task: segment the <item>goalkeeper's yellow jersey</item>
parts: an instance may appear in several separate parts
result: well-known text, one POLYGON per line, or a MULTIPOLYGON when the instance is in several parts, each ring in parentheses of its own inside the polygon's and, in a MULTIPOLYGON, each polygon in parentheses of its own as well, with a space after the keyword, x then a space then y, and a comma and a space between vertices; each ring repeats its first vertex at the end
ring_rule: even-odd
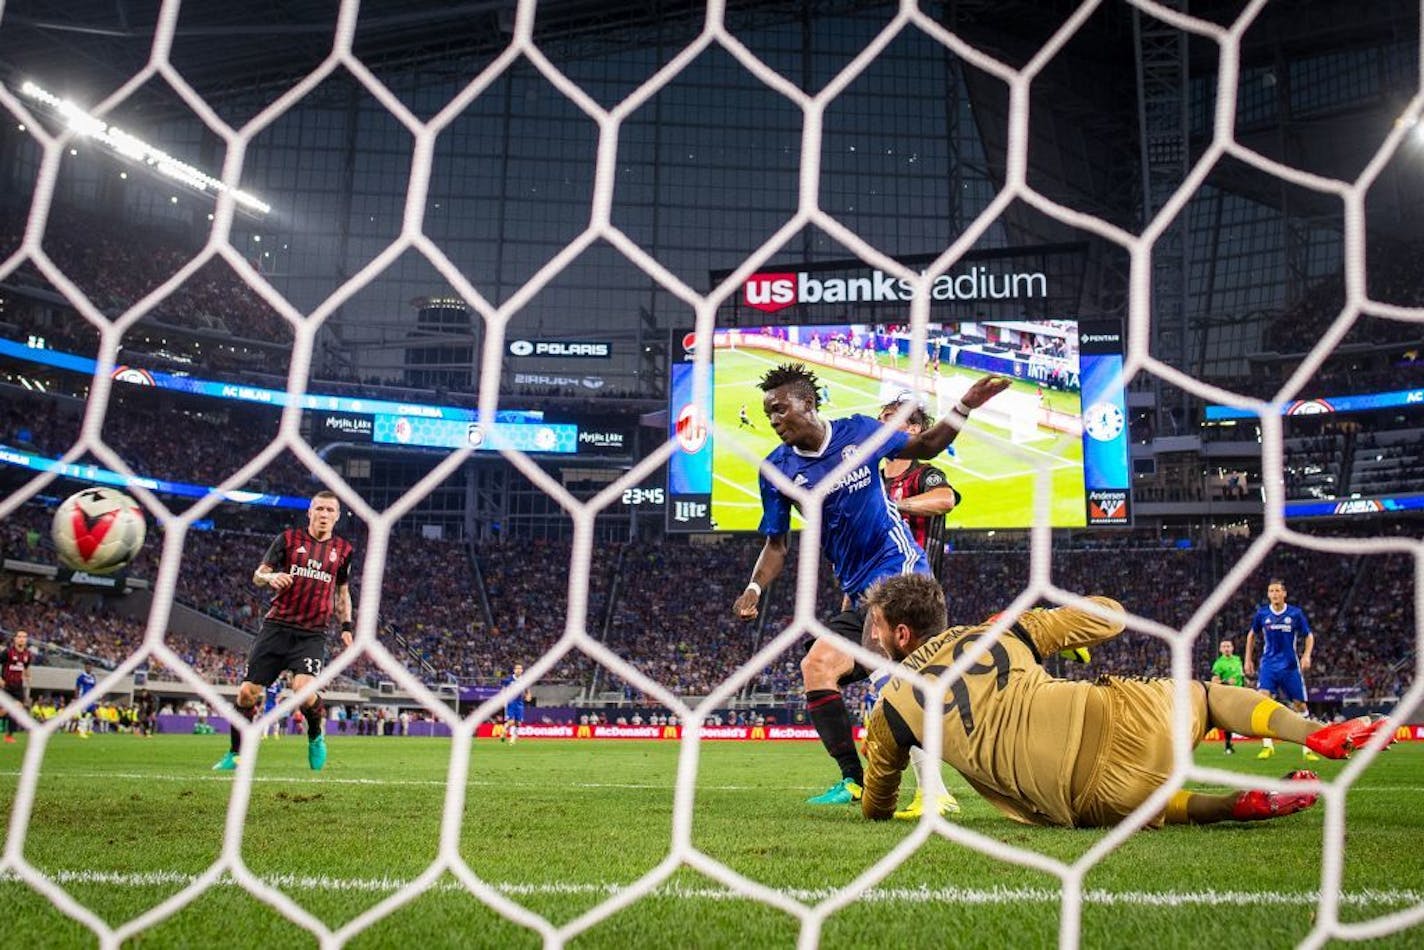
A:
MULTIPOLYGON (((1088 703, 1102 702, 1091 683, 1057 680, 1041 667, 1041 658, 1069 648, 1088 647, 1116 636, 1123 628, 1121 621, 1104 619, 1080 609, 1066 607, 1025 612, 946 692, 942 733, 943 757, 978 792, 1011 818, 1031 824, 1075 825, 1072 791, 1088 703)), ((898 675, 885 687, 868 723, 865 750, 867 760, 862 807, 867 818, 889 818, 896 806, 901 774, 908 762, 909 748, 923 743, 925 719, 924 698, 908 680, 898 675)), ((940 675, 965 653, 985 641, 990 624, 951 628, 929 640, 904 660, 904 665, 931 679, 940 675)), ((1110 611, 1121 612, 1121 604, 1103 596, 1091 599, 1110 611)))

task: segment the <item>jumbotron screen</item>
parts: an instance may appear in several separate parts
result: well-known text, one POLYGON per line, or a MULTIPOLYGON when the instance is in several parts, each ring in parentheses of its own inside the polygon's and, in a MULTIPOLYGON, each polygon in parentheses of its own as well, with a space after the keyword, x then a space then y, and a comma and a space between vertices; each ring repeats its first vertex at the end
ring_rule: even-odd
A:
POLYGON ((909 331, 896 325, 828 324, 732 328, 714 330, 710 398, 701 406, 693 405, 693 332, 677 331, 672 342, 669 432, 680 443, 668 466, 667 528, 672 532, 757 531, 762 513, 757 464, 732 449, 734 444, 760 461, 780 443, 764 415, 758 382, 766 371, 783 362, 804 363, 822 382, 820 413, 830 419, 855 413, 875 417, 886 403, 916 399, 934 419, 948 412, 975 380, 992 373, 1010 378, 1013 386, 976 412, 949 452, 934 460, 964 499, 948 516, 947 527, 971 529, 1026 528, 1033 524, 1035 470, 1046 465, 1051 477, 1050 519, 1054 527, 1131 524, 1131 506, 1126 405, 1121 385, 1122 333, 1119 321, 1040 320, 982 320, 929 325, 926 371, 918 383, 912 374, 909 331), (1007 452, 990 434, 1018 449, 1007 452))

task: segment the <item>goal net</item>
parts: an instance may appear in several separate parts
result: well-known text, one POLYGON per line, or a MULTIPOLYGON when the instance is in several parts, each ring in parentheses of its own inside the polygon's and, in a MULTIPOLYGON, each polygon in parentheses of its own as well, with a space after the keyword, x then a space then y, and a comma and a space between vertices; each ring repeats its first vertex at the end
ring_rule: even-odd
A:
MULTIPOLYGON (((1220 64, 1212 143, 1139 234, 1057 201, 1029 183, 1030 101, 1034 80, 1101 6, 1084 1, 1025 64, 1015 67, 972 45, 912 3, 902 4, 879 33, 813 94, 753 52, 728 26, 725 2, 712 0, 697 36, 613 105, 601 104, 550 60, 535 38, 536 2, 519 0, 509 27, 509 45, 439 113, 417 116, 353 51, 360 4, 343 0, 332 27, 330 52, 314 71, 241 126, 228 125, 169 61, 181 15, 180 2, 163 3, 147 66, 89 111, 102 120, 146 82, 166 82, 227 148, 215 197, 211 240, 201 254, 116 319, 110 320, 47 254, 43 241, 63 157, 83 132, 79 124, 51 133, 8 79, 0 89, 0 104, 32 137, 43 157, 21 244, 0 266, 0 279, 31 264, 99 334, 100 352, 80 437, 64 457, 71 462, 89 453, 119 473, 135 474, 102 440, 101 429, 124 336, 166 295, 215 259, 226 264, 292 328, 288 401, 276 440, 221 484, 235 492, 285 450, 332 488, 368 529, 357 609, 357 650, 334 659, 313 688, 327 688, 362 653, 453 732, 438 853, 424 870, 348 921, 334 926, 294 896, 301 885, 263 879, 244 860, 243 840, 257 769, 247 755, 235 775, 220 854, 171 896, 117 925, 71 896, 62 879, 26 857, 25 838, 35 823, 46 749, 77 712, 69 709, 41 724, 4 694, 0 704, 29 730, 0 868, 93 932, 102 947, 116 947, 156 929, 224 881, 238 887, 312 935, 324 947, 342 946, 401 910, 444 878, 550 947, 567 945, 691 868, 736 898, 763 904, 796 919, 801 947, 817 946, 831 916, 881 887, 934 837, 1044 875, 1061 907, 1059 945, 1080 944, 1089 875, 1188 782, 1285 790, 1287 784, 1196 765, 1191 755, 1188 693, 1194 642, 1276 543, 1340 553, 1400 553, 1424 561, 1424 547, 1412 539, 1334 541, 1294 533, 1283 518, 1281 410, 1361 315, 1419 323, 1421 311, 1371 300, 1364 281, 1364 197, 1382 166, 1404 147, 1422 108, 1417 88, 1372 161, 1356 179, 1343 182, 1289 168, 1252 151, 1233 139, 1242 40, 1266 4, 1253 0, 1226 24, 1192 17, 1172 5, 1132 0, 1132 7, 1217 50, 1220 64), (986 237, 1014 202, 1117 246, 1131 262, 1125 379, 1155 376, 1201 399, 1248 410, 1261 420, 1265 483, 1265 532, 1180 631, 1130 616, 1129 628, 1167 643, 1177 684, 1176 768, 1170 782, 1128 819, 1075 858, 1044 855, 1029 834, 1009 844, 931 815, 850 883, 824 892, 792 894, 751 880, 694 843, 704 720, 806 632, 827 635, 817 616, 819 495, 787 483, 807 514, 792 622, 693 706, 590 635, 589 596, 597 515, 654 474, 679 447, 671 439, 587 501, 579 501, 524 452, 503 448, 504 459, 565 509, 573 523, 567 630, 518 680, 459 717, 376 636, 394 525, 470 457, 473 447, 454 451, 388 508, 374 507, 299 436, 300 407, 323 325, 402 253, 422 254, 483 322, 484 336, 478 375, 479 420, 495 420, 512 321, 577 258, 597 242, 613 248, 695 315, 697 336, 709 341, 718 311, 747 280, 808 228, 820 229, 864 261, 917 288, 908 311, 915 353, 924 354, 931 282, 986 237), (567 657, 581 653, 676 713, 684 727, 666 854, 654 868, 573 919, 556 923, 530 910, 471 866, 459 851, 459 831, 469 795, 471 738, 478 726, 567 657), (1151 287, 1154 246, 1184 210, 1214 164, 1226 159, 1345 203, 1346 307, 1285 388, 1270 399, 1249 398, 1192 378, 1152 351, 1155 325, 1151 287), (905 268, 838 220, 821 193, 825 119, 833 103, 895 40, 916 31, 1010 91, 1007 162, 1002 188, 923 274, 905 268), (633 116, 707 50, 720 50, 791 105, 801 121, 800 188, 794 214, 707 293, 696 291, 619 226, 612 211, 621 142, 633 116), (348 71, 413 142, 401 231, 389 245, 309 313, 291 306, 231 238, 251 141, 336 71, 348 71), (439 137, 515 60, 526 60, 597 127, 594 185, 587 225, 504 300, 483 294, 431 236, 424 212, 439 137)), ((237 711, 165 642, 182 551, 196 524, 223 501, 212 493, 181 512, 137 481, 129 487, 164 528, 162 557, 142 648, 101 681, 111 686, 147 659, 159 660, 230 720, 237 711)), ((1307 945, 1384 936, 1424 922, 1424 904, 1354 922, 1341 919, 1347 796, 1375 753, 1368 749, 1320 788, 1325 804, 1324 854, 1307 945)), ((1042 458, 1018 447, 1045 439, 1035 396, 1011 393, 983 414, 989 439, 1040 472, 1040 495, 1048 484, 1042 458)), ((1054 578, 1045 506, 1039 505, 1040 527, 1031 532, 1030 570, 1010 607, 1085 601, 1054 578)), ((2 517, 56 484, 53 472, 38 474, 0 503, 2 517)), ((941 709, 960 669, 938 680, 917 678, 931 708, 941 709)), ((702 404, 710 381, 711 346, 697 349, 693 403, 702 404)), ((243 726, 249 748, 270 719, 243 726)), ((939 757, 939 729, 931 728, 925 751, 939 757)), ((1400 704, 1407 709, 1420 698, 1421 678, 1400 704)), ((0 5, 0 41, 12 10, 0 5)), ((846 460, 843 473, 862 463, 862 455, 846 460)))

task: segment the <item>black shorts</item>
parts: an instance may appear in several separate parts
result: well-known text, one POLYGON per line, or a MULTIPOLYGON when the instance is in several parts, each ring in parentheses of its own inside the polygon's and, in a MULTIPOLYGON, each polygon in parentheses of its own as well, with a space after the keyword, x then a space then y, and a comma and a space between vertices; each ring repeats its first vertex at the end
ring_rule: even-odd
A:
POLYGON ((318 675, 326 662, 326 636, 324 632, 306 630, 271 621, 264 621, 249 656, 247 671, 244 680, 264 687, 271 685, 285 670, 298 675, 318 675))
MULTIPOLYGON (((844 611, 828 619, 824 623, 831 633, 858 645, 862 645, 864 630, 868 615, 863 608, 844 611)), ((850 671, 838 679, 838 685, 844 686, 863 681, 869 678, 871 672, 857 662, 850 671)), ((808 637, 803 647, 808 653, 816 638, 808 637)))
POLYGON ((4 683, 4 690, 9 695, 22 707, 27 705, 24 699, 24 688, 23 683, 19 684, 4 683))

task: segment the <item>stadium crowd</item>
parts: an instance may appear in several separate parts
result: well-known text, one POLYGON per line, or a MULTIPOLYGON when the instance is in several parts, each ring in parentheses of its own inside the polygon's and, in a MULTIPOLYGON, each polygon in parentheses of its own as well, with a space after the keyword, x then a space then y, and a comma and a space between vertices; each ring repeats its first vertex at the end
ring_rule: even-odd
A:
MULTIPOLYGON (((567 625, 569 542, 507 540, 465 545, 401 535, 391 543, 384 580, 379 632, 383 643, 413 675, 429 684, 494 684, 518 662, 529 664, 556 643, 567 625)), ((640 541, 597 551, 592 566, 587 631, 653 679, 680 695, 705 695, 728 677, 764 643, 793 622, 795 563, 767 595, 762 619, 748 624, 734 618, 730 606, 756 558, 756 539, 733 538, 716 545, 640 541)), ((1402 555, 1346 555, 1278 545, 1206 625, 1194 648, 1194 667, 1204 676, 1223 636, 1244 647, 1244 633, 1271 577, 1285 578, 1291 602, 1303 607, 1318 635, 1311 683, 1361 687, 1371 696, 1395 696, 1411 682, 1412 621, 1412 563, 1402 555)), ((1057 549, 1052 559, 1052 583, 1062 591, 1111 593, 1136 616, 1179 629, 1191 620, 1225 573, 1245 555, 1249 541, 1229 538, 1217 547, 1184 549, 1149 544, 1057 549)), ((179 580, 178 600, 249 631, 254 630, 264 603, 248 579, 268 537, 227 532, 191 534, 179 580)), ((140 645, 144 625, 105 609, 36 601, 30 589, 0 606, 0 628, 27 625, 37 640, 114 665, 140 645)), ((1028 556, 1019 550, 949 551, 944 564, 951 623, 975 622, 1007 606, 1028 582, 1028 556)), ((1154 635, 1131 631, 1096 650, 1091 666, 1055 668, 1064 676, 1171 675, 1169 646, 1154 635)), ((630 687, 575 650, 545 677, 642 705, 656 705, 630 687)), ((796 643, 749 677, 742 690, 748 697, 798 703, 800 646, 796 643)), ((207 679, 228 684, 242 674, 244 655, 169 633, 166 642, 207 679)), ((33 544, 38 525, 9 518, 4 535, 7 556, 46 556, 44 540, 33 544)), ((832 613, 839 599, 828 570, 822 572, 816 616, 832 613)), ((371 686, 388 677, 364 656, 348 673, 371 686)))
MULTIPOLYGON (((430 684, 495 682, 518 662, 529 663, 553 647, 567 628, 569 542, 525 539, 482 542, 472 547, 402 534, 392 540, 382 581, 380 637, 414 675, 430 684)), ((588 633, 676 693, 703 696, 793 620, 795 561, 764 597, 762 616, 750 624, 734 619, 730 607, 756 560, 757 541, 733 537, 707 546, 664 540, 599 546, 592 563, 586 613, 588 633)), ((1205 671, 1222 635, 1240 638, 1270 576, 1280 574, 1321 635, 1314 674, 1393 696, 1408 682, 1412 606, 1409 565, 1393 556, 1351 557, 1280 547, 1206 626, 1195 647, 1196 666, 1205 671)), ((276 414, 249 407, 174 408, 173 400, 117 388, 103 426, 103 438, 135 470, 152 477, 215 485, 250 459, 255 439, 276 433, 276 414)), ((1114 549, 1066 547, 1054 553, 1052 582, 1061 590, 1112 594, 1137 615, 1179 630, 1246 550, 1242 541, 1184 551, 1131 541, 1114 549)), ((1288 497, 1297 498, 1355 490, 1402 490, 1414 485, 1424 450, 1424 427, 1412 416, 1397 431, 1359 432, 1354 422, 1292 418, 1285 462, 1288 497)), ((55 208, 44 240, 45 253, 108 315, 120 313, 184 266, 195 251, 171 235, 117 228, 55 208)), ((196 532, 189 534, 178 579, 177 600, 239 629, 253 631, 266 605, 248 578, 272 533, 196 532)), ((224 262, 207 265, 150 312, 168 325, 270 341, 290 341, 290 328, 224 262)), ((142 624, 104 609, 34 599, 34 585, 10 584, 9 602, 0 603, 0 628, 28 624, 37 640, 112 664, 130 654, 142 640, 142 624)), ((945 573, 951 623, 975 622, 1005 607, 1028 582, 1028 556, 1020 550, 982 549, 949 553, 945 573)), ((0 413, 0 442, 52 456, 68 450, 78 433, 80 406, 10 387, 0 413)), ((1410 345, 1412 326, 1367 320, 1357 335, 1403 346, 1388 368, 1336 359, 1322 367, 1311 387, 1394 388, 1424 380, 1424 362, 1410 345)), ((1065 675, 1170 674, 1169 651, 1163 640, 1131 631, 1101 649, 1088 670, 1067 669, 1065 675)), ((1343 297, 1343 281, 1332 276, 1281 317, 1267 338, 1288 350, 1335 318, 1343 297)), ((1417 254, 1392 252, 1371 256, 1371 293, 1394 304, 1419 304, 1417 254)), ((0 522, 0 539, 7 557, 48 563, 48 512, 26 506, 0 522)), ((745 693, 795 699, 800 689, 800 645, 794 645, 747 678, 745 693)), ((576 650, 561 660, 547 677, 642 702, 647 699, 576 650)), ((215 683, 241 675, 244 656, 170 634, 166 642, 215 683)), ((296 495, 310 494, 313 477, 290 453, 283 453, 245 488, 296 495)), ((51 345, 92 356, 96 335, 76 317, 73 331, 46 329, 51 345)), ((282 386, 284 366, 225 365, 205 348, 204 373, 275 371, 267 385, 282 386)), ((1267 372, 1252 380, 1221 381, 1234 391, 1270 396, 1283 380, 1267 372)), ((157 576, 157 529, 130 571, 136 578, 157 576)), ((816 616, 833 613, 840 599, 829 571, 822 569, 816 616)), ((0 213, 0 248, 16 245, 24 218, 0 213)), ((371 395, 370 387, 352 379, 323 386, 323 391, 371 395)), ((350 671, 372 685, 386 676, 364 657, 350 671)), ((10 279, 48 286, 31 262, 10 279)), ((1183 497, 1205 498, 1206 481, 1183 497)))
MULTIPOLYGON (((195 257, 200 247, 186 246, 175 237, 151 230, 121 226, 96 215, 80 215, 57 204, 50 212, 42 248, 53 263, 107 316, 118 316, 170 278, 195 257)), ((289 343, 293 336, 289 325, 222 259, 212 259, 181 284, 172 294, 149 309, 149 317, 165 323, 195 329, 228 331, 236 336, 289 343)), ((0 246, 11 247, 17 245, 25 222, 16 215, 7 215, 0 226, 0 246)), ((31 262, 25 263, 15 277, 45 288, 51 284, 31 262)))
MULTIPOLYGON (((1266 336, 1266 347, 1285 353, 1298 352, 1321 337, 1343 309, 1345 301, 1345 276, 1342 270, 1318 281, 1300 296, 1299 302, 1285 309, 1273 322, 1266 336)), ((1424 249, 1379 243, 1370 247, 1367 275, 1367 291, 1372 300, 1400 306, 1417 306, 1424 302, 1424 295, 1418 277, 1424 258, 1424 249)), ((1355 325, 1348 339, 1355 343, 1378 343, 1403 342, 1419 338, 1417 328, 1405 322, 1384 320, 1361 320, 1355 325)))

